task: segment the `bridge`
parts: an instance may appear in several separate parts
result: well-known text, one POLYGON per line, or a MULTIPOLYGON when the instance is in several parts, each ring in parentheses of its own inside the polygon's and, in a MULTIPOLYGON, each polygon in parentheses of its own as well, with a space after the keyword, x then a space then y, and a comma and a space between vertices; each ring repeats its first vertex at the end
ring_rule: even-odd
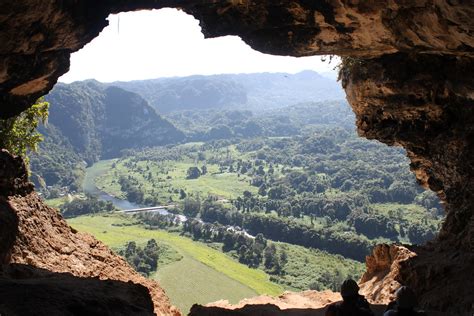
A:
POLYGON ((165 211, 170 208, 175 207, 175 205, 165 205, 163 206, 159 206, 149 207, 130 209, 117 211, 128 214, 126 213, 135 213, 144 212, 161 210, 165 210, 165 211))

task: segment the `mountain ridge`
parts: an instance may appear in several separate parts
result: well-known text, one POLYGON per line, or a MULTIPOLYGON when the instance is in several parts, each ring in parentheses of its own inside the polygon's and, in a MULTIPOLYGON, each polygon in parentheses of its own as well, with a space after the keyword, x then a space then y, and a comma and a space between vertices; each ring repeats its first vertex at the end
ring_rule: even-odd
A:
POLYGON ((45 98, 50 104, 50 112, 47 125, 40 127, 40 132, 44 135, 45 141, 39 145, 39 153, 32 155, 31 164, 33 173, 39 177, 34 177, 36 185, 54 185, 79 187, 72 174, 81 172, 85 165, 89 165, 99 160, 116 157, 125 149, 164 145, 179 142, 184 139, 184 134, 171 123, 162 117, 138 94, 124 90, 118 87, 108 86, 94 80, 88 80, 69 84, 59 84, 45 98))
POLYGON ((106 84, 116 86, 140 94, 160 113, 168 113, 181 110, 217 108, 225 108, 230 107, 257 111, 270 109, 304 102, 343 99, 345 96, 341 86, 337 81, 310 70, 306 70, 293 74, 280 72, 274 73, 265 72, 261 73, 224 74, 208 75, 195 75, 183 77, 167 77, 143 80, 125 81, 118 81, 106 84), (203 98, 204 94, 208 98, 203 98))

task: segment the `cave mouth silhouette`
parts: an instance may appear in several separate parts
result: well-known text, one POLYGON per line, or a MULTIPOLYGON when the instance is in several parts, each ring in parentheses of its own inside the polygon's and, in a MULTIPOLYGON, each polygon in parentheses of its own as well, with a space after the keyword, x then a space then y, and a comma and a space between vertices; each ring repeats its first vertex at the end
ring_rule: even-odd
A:
MULTIPOLYGON (((284 1, 276 6, 266 3, 195 3, 183 1, 178 4, 200 20, 206 36, 239 35, 259 50, 275 54, 308 55, 324 52, 356 57, 344 79, 346 92, 358 119, 357 124, 363 136, 380 140, 385 143, 403 145, 412 161, 411 167, 420 182, 434 191, 446 202, 447 217, 438 239, 425 247, 424 264, 408 263, 401 271, 400 280, 414 287, 418 293, 425 293, 421 299, 424 304, 442 309, 470 310, 472 305, 468 298, 472 293, 472 273, 466 272, 465 267, 472 263, 473 218, 472 213, 474 168, 471 163, 473 154, 473 108, 465 105, 472 105, 473 77, 459 75, 473 72, 471 27, 464 17, 474 11, 468 4, 457 2, 432 5, 421 10, 412 3, 405 3, 396 8, 364 3, 342 5, 337 10, 329 3, 310 3, 306 1, 284 1), (328 34, 332 40, 329 46, 325 40, 328 34)), ((3 105, 0 116, 9 117, 30 106, 34 100, 52 88, 57 78, 67 70, 70 52, 77 50, 96 36, 106 24, 105 17, 110 13, 167 6, 176 6, 175 2, 143 1, 102 2, 95 4, 77 2, 45 8, 31 1, 12 3, 8 8, 14 13, 1 32, 7 33, 3 56, 4 65, 11 66, 8 72, 3 72, 0 99, 3 105), (39 34, 33 44, 29 28, 23 26, 32 24, 35 20, 48 35, 47 40, 39 34), (43 18, 52 13, 59 13, 53 21, 43 18), (27 51, 17 48, 26 43, 27 51)), ((423 262, 419 255, 417 260, 423 262)))
POLYGON ((0 268, 0 314, 5 316, 14 315, 98 315, 154 315, 154 305, 147 288, 138 284, 114 280, 101 280, 97 278, 78 277, 68 273, 58 273, 28 265, 20 264, 10 264, 0 268))
MULTIPOLYGON (((110 54, 113 54, 114 48, 111 47, 109 53, 110 51, 110 54)), ((156 58, 160 58, 159 54, 158 56, 157 54, 156 58)), ((408 167, 408 161, 406 166, 408 167)), ((99 37, 101 36, 100 34, 99 37)), ((108 54, 104 54, 107 55, 108 55, 108 54)), ((178 38, 177 40, 179 40, 178 38)), ((85 47, 84 49, 86 49, 85 47)), ((113 79, 112 81, 114 81, 113 79)), ((295 92, 297 92, 296 90, 295 92)), ((354 126, 355 128, 355 125, 354 126)))

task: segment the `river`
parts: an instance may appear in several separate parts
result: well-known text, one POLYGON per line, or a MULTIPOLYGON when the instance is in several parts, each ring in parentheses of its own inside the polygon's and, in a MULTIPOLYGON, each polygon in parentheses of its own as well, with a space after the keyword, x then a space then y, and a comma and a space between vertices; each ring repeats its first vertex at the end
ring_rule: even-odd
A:
MULTIPOLYGON (((147 207, 147 206, 131 202, 127 200, 120 199, 100 190, 95 184, 95 179, 103 175, 108 170, 111 160, 104 160, 98 162, 92 166, 86 169, 86 172, 82 188, 84 192, 92 195, 96 197, 101 200, 106 201, 112 202, 115 207, 120 210, 128 210, 142 208, 147 207)), ((165 215, 171 214, 169 211, 163 208, 149 211, 147 212, 156 212, 160 214, 165 215)), ((178 220, 182 222, 187 221, 187 217, 183 215, 176 215, 178 220)))
POLYGON ((95 184, 94 180, 104 174, 108 169, 108 165, 110 164, 110 160, 105 160, 98 162, 92 166, 86 169, 86 172, 82 187, 84 192, 95 196, 101 200, 113 202, 112 203, 115 207, 122 210, 141 208, 145 206, 125 200, 119 199, 107 193, 100 190, 95 184))
MULTIPOLYGON (((96 163, 92 166, 86 169, 86 174, 84 179, 82 188, 84 192, 95 196, 101 200, 113 202, 112 203, 115 207, 121 210, 127 210, 147 207, 147 206, 134 203, 127 200, 119 199, 107 193, 100 190, 95 184, 94 180, 102 175, 108 171, 112 160, 103 160, 96 163)), ((255 238, 245 230, 238 227, 232 226, 227 227, 236 231, 240 231, 250 238, 255 238)), ((159 209, 149 212, 157 212, 163 215, 172 214, 165 209, 159 209)), ((178 219, 182 222, 184 222, 188 220, 187 216, 181 215, 176 215, 178 219)), ((202 222, 201 220, 197 218, 198 221, 202 222)))

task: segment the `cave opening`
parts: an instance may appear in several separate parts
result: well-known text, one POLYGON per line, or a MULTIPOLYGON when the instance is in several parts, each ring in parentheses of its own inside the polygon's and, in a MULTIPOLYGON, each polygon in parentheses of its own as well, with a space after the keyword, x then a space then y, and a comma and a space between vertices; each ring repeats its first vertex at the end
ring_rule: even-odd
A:
MULTIPOLYGON (((313 6, 306 2, 293 2, 289 4, 269 5, 265 3, 251 5, 239 2, 230 4, 194 5, 183 4, 184 10, 199 18, 206 36, 214 37, 230 34, 239 34, 253 47, 268 53, 302 56, 326 52, 351 56, 342 73, 343 84, 349 102, 356 115, 358 133, 366 138, 379 140, 390 145, 402 145, 411 161, 410 166, 420 184, 436 192, 446 203, 447 216, 439 236, 432 242, 420 247, 409 247, 413 252, 394 266, 392 248, 377 247, 367 262, 367 267, 374 275, 384 271, 383 279, 367 280, 372 282, 372 295, 376 292, 380 301, 392 298, 394 284, 389 285, 383 283, 394 281, 412 286, 420 297, 423 306, 435 310, 465 312, 473 305, 469 298, 470 286, 462 287, 471 276, 468 269, 472 261, 472 219, 470 207, 472 203, 472 166, 469 162, 472 155, 472 109, 465 104, 471 104, 472 78, 459 76, 460 71, 468 71, 473 68, 469 51, 471 37, 464 34, 466 27, 455 28, 457 24, 462 25, 463 17, 471 9, 460 3, 424 8, 433 14, 411 15, 412 6, 399 15, 386 13, 386 8, 370 7, 362 5, 344 5, 339 8, 313 6), (437 16, 432 22, 443 26, 430 28, 428 35, 424 17, 437 16), (387 293, 380 294, 384 287, 389 287, 387 293), (448 288, 450 294, 440 299, 448 288), (231 21, 246 21, 240 25, 231 21), (365 31, 372 28, 377 31, 370 33, 365 31), (450 23, 444 23, 448 14, 450 23), (392 279, 386 277, 395 273, 392 279), (343 19, 342 11, 347 13, 343 19)), ((97 16, 72 9, 79 4, 61 7, 59 12, 72 12, 73 22, 65 25, 66 29, 75 24, 86 26, 73 32, 75 37, 51 30, 47 42, 39 30, 30 42, 32 46, 24 46, 18 50, 10 42, 4 47, 4 52, 15 51, 16 56, 5 55, 3 66, 12 67, 2 73, 2 98, 5 110, 1 112, 2 117, 7 117, 25 107, 32 100, 51 88, 58 75, 65 72, 70 51, 75 51, 93 38, 104 25, 104 12, 116 12, 158 6, 145 3, 123 4, 98 4, 97 16), (44 49, 63 36, 67 40, 58 45, 65 50, 44 49), (31 52, 39 47, 33 68, 28 69, 31 52), (90 18, 87 23, 83 16, 90 18)), ((96 82, 88 81, 81 88, 89 89, 86 97, 79 93, 75 95, 77 102, 70 103, 77 107, 81 101, 97 100, 118 105, 120 113, 104 106, 100 112, 89 111, 85 116, 101 118, 116 125, 107 129, 110 143, 124 143, 120 137, 131 139, 138 133, 149 140, 157 129, 156 118, 168 126, 185 122, 183 114, 173 120, 154 115, 152 110, 148 109, 140 99, 122 87, 107 86, 105 94, 96 86, 96 82), (117 121, 131 102, 142 115, 141 119, 131 116, 129 122, 117 121), (135 135, 129 130, 150 117, 152 122, 143 130, 135 130, 135 135)), ((260 176, 268 175, 270 166, 265 164, 266 159, 280 158, 273 148, 288 148, 288 136, 272 134, 271 147, 268 140, 261 143, 232 147, 221 143, 208 147, 198 144, 184 146, 184 153, 197 149, 189 159, 191 166, 184 165, 184 183, 205 178, 202 174, 203 166, 211 168, 210 175, 231 173, 230 168, 236 169, 234 165, 220 163, 222 159, 231 161, 242 150, 256 147, 255 153, 247 152, 239 167, 238 177, 253 176, 248 179, 251 188, 254 175, 252 169, 260 176), (252 164, 245 166, 246 172, 242 172, 242 165, 245 159, 253 159, 252 164), (205 160, 204 166, 201 154, 217 163, 213 166, 205 160), (194 180, 196 171, 202 173, 194 180)), ((54 271, 102 277, 113 274, 97 261, 96 254, 82 261, 92 263, 81 271, 71 271, 58 263, 44 261, 44 257, 60 253, 63 260, 73 260, 94 250, 72 249, 67 245, 43 243, 48 239, 48 230, 42 229, 35 238, 43 245, 32 249, 29 245, 33 237, 17 238, 10 251, 2 255, 2 260, 11 263, 29 263, 54 271)), ((20 227, 33 228, 26 224, 29 217, 39 216, 30 210, 44 210, 40 223, 52 221, 59 227, 66 227, 35 197, 25 179, 20 162, 2 151, 3 180, 0 184, 0 191, 6 200, 2 200, 2 210, 12 210, 18 218, 9 222, 20 227), (16 166, 11 171, 6 166, 16 166)), ((240 212, 246 221, 255 211, 269 218, 292 217, 294 221, 305 220, 305 214, 292 205, 293 199, 282 207, 277 202, 269 206, 252 204, 252 210, 247 204, 249 199, 260 194, 245 189, 240 200, 231 198, 226 199, 210 198, 207 205, 214 210, 206 216, 229 223, 240 212), (235 208, 237 212, 216 211, 223 199, 235 208), (219 212, 229 216, 218 217, 219 212), (286 214, 284 208, 292 210, 286 214)), ((278 196, 279 191, 285 192, 285 182, 301 181, 302 166, 308 163, 307 151, 297 149, 311 148, 308 156, 322 158, 311 152, 327 145, 337 147, 343 135, 328 130, 326 125, 324 129, 308 129, 312 133, 319 133, 317 137, 297 148, 291 147, 291 165, 283 171, 280 163, 278 172, 283 178, 282 184, 275 180, 271 196, 278 196), (332 143, 327 140, 334 136, 337 141, 332 143)), ((115 161, 110 163, 110 167, 119 179, 112 183, 117 191, 129 190, 134 197, 140 197, 140 188, 147 190, 147 186, 135 182, 135 174, 149 171, 147 178, 154 180, 153 171, 159 170, 166 175, 165 179, 156 178, 156 182, 172 182, 176 176, 177 166, 143 164, 143 160, 132 159, 128 161, 115 161), (118 174, 126 169, 124 176, 118 174)), ((331 234, 330 229, 323 231, 339 242, 352 233, 339 222, 340 211, 335 200, 359 185, 357 181, 336 182, 348 175, 339 175, 339 179, 328 181, 331 188, 328 193, 333 207, 319 210, 327 216, 322 223, 310 216, 303 225, 320 225, 324 228, 337 227, 341 229, 342 234, 331 234)), ((158 248, 165 253, 167 261, 183 262, 179 252, 173 251, 148 239, 134 244, 128 243, 121 251, 126 257, 126 252, 136 253, 158 248)), ((116 235, 113 229, 125 230, 134 225, 122 219, 116 222, 104 216, 101 221, 109 225, 107 230, 96 231, 104 241, 113 239, 116 235)), ((254 235, 253 243, 235 250, 234 258, 239 261, 253 261, 251 245, 268 241, 267 237, 254 235)), ((90 249, 101 245, 77 233, 75 229, 57 229, 70 240, 70 244, 82 243, 90 249)), ((218 231, 200 221, 186 228, 195 239, 206 238, 218 231)), ((67 173, 79 174, 84 164, 90 164, 102 156, 91 150, 77 163, 63 170, 67 173)), ((148 286, 156 309, 167 314, 170 310, 164 304, 161 310, 156 298, 163 294, 152 283, 134 276, 135 280, 148 286)), ((202 201, 181 188, 168 188, 168 202, 189 199, 202 201)), ((328 171, 328 167, 318 161, 316 172, 305 176, 314 176, 316 188, 327 179, 322 174, 328 171)), ((113 262, 118 270, 113 277, 128 281, 124 274, 133 274, 108 254, 104 256, 113 262)), ((405 194, 410 188, 411 184, 402 182, 391 188, 392 195, 405 194)), ((428 219, 423 217, 413 229, 416 235, 418 229, 440 214, 436 206, 428 219)), ((389 177, 374 185, 391 187, 390 178, 399 176, 396 169, 388 169, 386 173, 389 177)), ((416 192, 419 204, 436 205, 433 195, 419 196, 422 192, 416 192)), ((327 153, 334 163, 351 156, 342 151, 327 153)), ((51 144, 58 154, 63 152, 61 146, 74 146, 57 138, 51 144)), ((403 210, 379 208, 391 217, 403 217, 403 210)), ((142 155, 164 156, 174 150, 169 146, 163 151, 148 151, 142 155)), ((354 146, 366 156, 368 150, 355 139, 343 145, 354 146)), ((369 216, 362 226, 378 227, 380 219, 369 216)), ((105 140, 88 143, 89 139, 84 143, 102 151, 105 140)), ((359 205, 360 201, 355 199, 359 214, 373 215, 370 209, 365 209, 359 205)), ((376 155, 370 161, 372 167, 385 163, 384 168, 389 166, 376 155)), ((400 232, 400 224, 392 226, 383 222, 382 229, 400 232)), ((293 197, 306 192, 309 180, 295 191, 293 197)), ((55 88, 62 88, 57 98, 67 98, 66 84, 55 88)), ((119 148, 117 152, 106 152, 103 157, 112 158, 125 148, 119 148)), ((59 176, 49 174, 41 180, 58 181, 59 176)), ((67 20, 69 16, 58 15, 54 22, 67 20)), ((225 133, 229 134, 229 129, 222 128, 213 134, 225 133)), ((57 121, 74 126, 74 122, 66 119, 57 121)), ((233 135, 244 136, 242 131, 230 130, 233 135)), ((203 118, 192 116, 187 125, 203 118)), ((161 129, 160 135, 170 136, 169 130, 161 129)), ((145 265, 138 260, 138 269, 146 269, 145 265)), ((61 127, 52 126, 57 137, 61 127)), ((77 223, 77 227, 85 228, 88 223, 77 223)), ((214 115, 217 110, 213 109, 204 116, 214 115)), ((107 181, 106 175, 99 173, 102 181, 107 181)), ((294 116, 284 113, 284 117, 291 120, 294 116)), ((165 96, 169 99, 176 97, 176 93, 165 96)), ((332 271, 331 275, 341 275, 340 271, 332 271)), ((343 111, 339 110, 337 119, 341 119, 343 111)), ((162 220, 148 226, 162 225, 162 220)), ((57 10, 53 5, 44 11, 57 10)), ((173 154, 184 156, 183 150, 173 154)), ((308 107, 299 111, 308 114, 308 107)), ((25 234, 21 229, 13 234, 25 234)), ((137 153, 127 151, 128 157, 137 153)), ((84 136, 77 132, 76 139, 84 136)), ((18 33, 18 38, 22 39, 23 33, 18 33)), ((380 197, 381 192, 371 192, 380 197)), ((2 240, 12 241, 2 235, 2 240)), ((36 183, 42 185, 39 176, 36 183)), ((303 77, 308 81, 308 72, 303 77)), ((219 122, 222 117, 210 123, 219 122)), ((235 121, 234 116, 227 121, 235 121)), ((297 141, 306 140, 302 136, 297 141)), ((358 231, 354 224, 353 231, 358 231)))
POLYGON ((435 194, 420 188, 409 170, 405 151, 360 138, 356 134, 355 118, 336 79, 335 65, 324 65, 318 58, 291 58, 265 55, 252 50, 236 36, 204 41, 196 18, 174 9, 157 10, 109 16, 110 25, 92 42, 71 57, 71 70, 60 78, 60 82, 46 98, 51 107, 48 125, 41 128, 46 138, 43 152, 32 157, 32 177, 38 190, 51 205, 59 207, 69 223, 102 239, 117 233, 114 228, 132 224, 123 218, 79 217, 100 208, 119 209, 149 229, 165 229, 164 244, 158 237, 146 249, 143 239, 109 238, 110 245, 140 273, 158 280, 176 306, 185 312, 195 303, 203 304, 226 299, 232 303, 264 293, 278 294, 278 288, 288 290, 338 290, 343 280, 349 277, 360 279, 362 275, 362 262, 375 244, 388 243, 422 244, 434 238, 439 229, 444 212, 435 194), (181 240, 172 240, 177 232, 197 242, 204 242, 243 265, 255 270, 262 270, 271 281, 260 287, 230 271, 218 267, 219 260, 210 263, 185 247, 176 246, 181 240), (72 161, 60 161, 71 168, 51 165, 51 158, 58 150, 67 152, 72 161), (272 256, 291 256, 287 270, 270 262, 272 256), (154 248, 161 252, 161 258, 147 263, 140 256, 153 256, 143 251, 154 248), (308 234, 328 234, 337 246, 314 237, 303 239, 308 234), (297 226, 289 235, 273 227, 282 225, 297 226), (296 274, 302 257, 311 268, 296 274), (335 254, 344 257, 343 264, 334 264, 335 254), (278 221, 258 225, 262 217, 278 221), (97 221, 105 224, 102 231, 96 231, 97 221), (308 249, 283 250, 294 245, 308 249), (213 289, 200 290, 209 281, 213 289), (68 146, 56 146, 59 139, 68 146), (318 260, 330 266, 324 270, 318 260))

